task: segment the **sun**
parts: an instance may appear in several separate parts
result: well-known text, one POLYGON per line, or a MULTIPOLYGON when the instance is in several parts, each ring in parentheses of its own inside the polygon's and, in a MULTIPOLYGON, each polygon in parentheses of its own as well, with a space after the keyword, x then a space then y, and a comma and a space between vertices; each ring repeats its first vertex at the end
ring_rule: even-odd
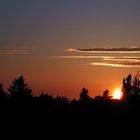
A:
POLYGON ((114 91, 113 98, 116 99, 121 99, 122 96, 121 89, 117 89, 114 91))

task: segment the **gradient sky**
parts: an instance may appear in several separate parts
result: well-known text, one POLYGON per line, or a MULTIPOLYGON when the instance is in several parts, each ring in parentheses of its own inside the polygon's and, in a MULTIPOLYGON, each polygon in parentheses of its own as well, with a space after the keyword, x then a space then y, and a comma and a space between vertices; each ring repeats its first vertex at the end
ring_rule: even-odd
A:
POLYGON ((139 51, 140 43, 140 0, 0 0, 0 66, 1 64, 0 73, 0 80, 4 85, 6 89, 11 81, 15 78, 23 74, 26 80, 33 89, 35 95, 39 95, 41 91, 47 91, 53 95, 63 95, 72 98, 77 98, 82 87, 88 88, 91 96, 95 96, 101 94, 106 88, 113 92, 114 88, 121 88, 122 79, 130 73, 135 74, 140 68, 140 49, 139 51), (119 51, 114 50, 114 48, 119 48, 119 51), (108 47, 110 49, 107 53, 108 47), (98 52, 96 50, 100 48, 98 52))

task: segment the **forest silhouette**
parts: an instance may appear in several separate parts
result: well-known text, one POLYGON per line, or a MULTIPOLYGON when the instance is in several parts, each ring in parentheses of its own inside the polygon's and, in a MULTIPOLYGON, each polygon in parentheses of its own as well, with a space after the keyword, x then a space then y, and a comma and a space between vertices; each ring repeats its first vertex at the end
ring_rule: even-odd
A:
POLYGON ((7 132, 7 128, 15 131, 17 133, 21 133, 25 132, 28 134, 33 134, 46 133, 46 130, 52 131, 59 130, 63 125, 64 129, 63 130, 69 126, 73 127, 73 129, 80 128, 80 126, 85 126, 87 127, 92 124, 92 130, 99 127, 103 129, 109 128, 126 128, 130 126, 135 128, 135 124, 139 124, 140 114, 140 78, 139 73, 134 77, 130 74, 125 78, 123 79, 122 84, 122 97, 120 100, 114 99, 111 97, 109 92, 106 88, 102 95, 97 96, 94 98, 90 97, 89 94, 88 89, 84 88, 81 91, 79 95, 79 99, 70 100, 66 97, 60 96, 54 97, 46 93, 42 92, 38 97, 33 95, 32 90, 21 75, 19 78, 13 80, 6 93, 2 84, 0 84, 0 111, 1 127, 7 132))

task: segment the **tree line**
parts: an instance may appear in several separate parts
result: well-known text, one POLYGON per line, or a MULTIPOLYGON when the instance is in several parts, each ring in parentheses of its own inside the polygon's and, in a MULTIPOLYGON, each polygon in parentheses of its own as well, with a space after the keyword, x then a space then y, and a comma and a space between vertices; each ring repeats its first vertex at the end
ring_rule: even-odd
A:
MULTIPOLYGON (((11 84, 8 89, 8 92, 5 91, 2 84, 0 84, 0 99, 1 101, 12 100, 30 100, 36 98, 41 98, 54 100, 59 101, 57 100, 61 101, 60 100, 64 102, 70 103, 71 102, 67 97, 59 96, 55 97, 55 98, 47 93, 42 92, 39 97, 34 97, 32 93, 32 89, 30 87, 25 81, 23 76, 21 76, 18 78, 13 80, 11 84)), ((139 71, 134 77, 130 74, 126 77, 123 79, 122 86, 122 95, 121 100, 127 100, 134 99, 136 100, 140 98, 140 78, 139 71)), ((102 95, 97 96, 94 98, 90 97, 89 94, 88 89, 84 88, 83 88, 80 93, 80 95, 78 100, 74 99, 72 101, 86 102, 90 101, 99 100, 112 100, 112 96, 110 94, 109 90, 106 89, 103 93, 102 95)))
POLYGON ((122 96, 121 100, 115 100, 110 96, 110 92, 106 89, 102 95, 97 96, 94 98, 90 97, 89 94, 88 89, 84 88, 81 91, 79 95, 79 99, 70 100, 66 97, 61 96, 55 97, 52 96, 47 93, 42 92, 38 97, 34 96, 30 87, 25 81, 23 76, 13 80, 6 93, 2 84, 0 84, 0 121, 2 129, 6 133, 10 131, 11 133, 16 135, 17 133, 21 135, 25 134, 30 135, 35 135, 39 133, 42 135, 48 136, 49 132, 56 132, 60 130, 60 134, 62 133, 60 127, 64 131, 68 129, 71 125, 70 133, 74 128, 76 133, 79 128, 84 134, 86 128, 90 128, 94 133, 93 129, 96 130, 99 126, 101 130, 107 130, 107 134, 110 128, 123 128, 123 132, 129 124, 129 129, 135 128, 138 123, 139 125, 140 111, 140 78, 139 73, 134 77, 130 74, 122 80, 122 96))

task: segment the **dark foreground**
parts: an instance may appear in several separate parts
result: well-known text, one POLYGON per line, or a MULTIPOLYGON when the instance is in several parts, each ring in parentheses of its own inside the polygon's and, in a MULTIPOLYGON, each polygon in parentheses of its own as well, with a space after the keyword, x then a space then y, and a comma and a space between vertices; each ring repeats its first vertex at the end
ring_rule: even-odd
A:
MULTIPOLYGON (((0 118, 1 136, 8 137, 18 137, 19 139, 23 137, 39 138, 43 137, 47 139, 48 138, 55 138, 53 137, 68 139, 66 138, 83 137, 87 138, 89 137, 94 138, 95 136, 99 138, 103 137, 105 138, 112 137, 112 133, 116 137, 122 135, 129 136, 129 134, 135 134, 133 133, 139 134, 140 128, 140 100, 130 101, 116 101, 114 100, 104 101, 72 102, 71 103, 65 102, 54 102, 44 101, 39 99, 35 99, 29 100, 19 100, 17 101, 13 100, 2 102, 0 104, 0 118)), ((133 135, 134 138, 137 135, 133 135)))

